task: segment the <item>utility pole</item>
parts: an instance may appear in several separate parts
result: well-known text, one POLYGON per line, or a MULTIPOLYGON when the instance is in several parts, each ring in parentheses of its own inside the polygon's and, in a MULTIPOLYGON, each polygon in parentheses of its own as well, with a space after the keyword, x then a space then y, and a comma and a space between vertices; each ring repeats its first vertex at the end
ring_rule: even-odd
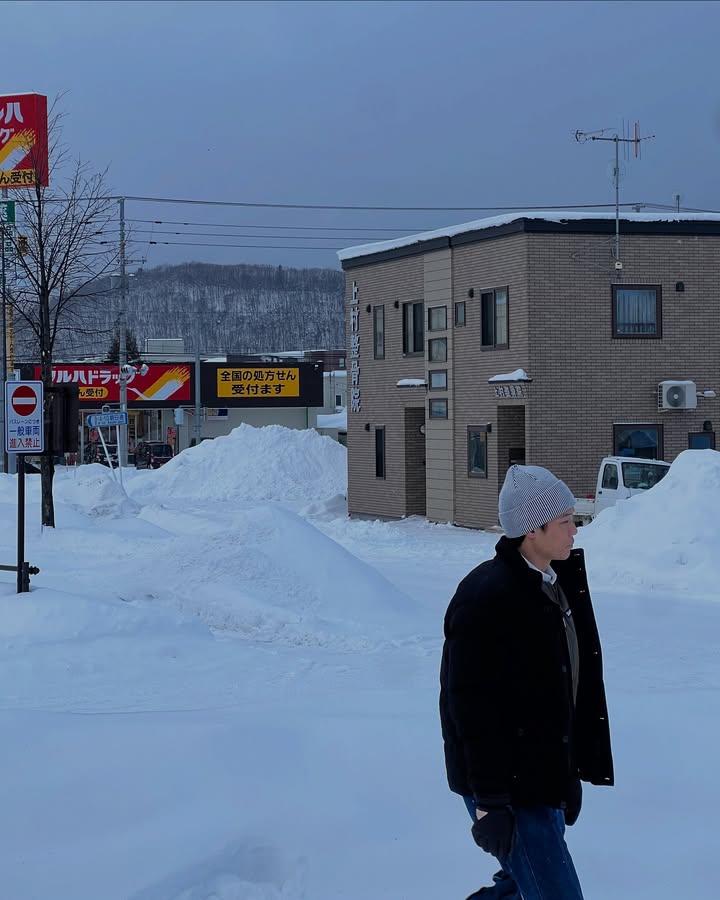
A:
POLYGON ((620 144, 626 145, 633 144, 635 158, 640 157, 640 145, 643 140, 652 139, 655 135, 639 136, 639 124, 636 122, 634 126, 634 137, 620 137, 617 133, 608 137, 604 133, 610 129, 603 129, 593 132, 585 132, 578 130, 574 133, 577 142, 584 143, 589 140, 594 141, 608 141, 614 143, 615 151, 613 174, 613 180, 615 191, 615 229, 614 252, 614 265, 618 278, 623 265, 620 256, 620 242, 619 189, 621 175, 620 171, 619 148, 620 144))
MULTIPOLYGON (((2 242, 1 257, 2 303, 2 372, 0 384, 1 397, 0 402, 2 431, 4 435, 5 423, 5 384, 7 377, 7 347, 6 286, 5 227, 5 216, 0 214, 0 238, 2 242)), ((8 468, 8 455, 5 449, 3 436, 2 471, 7 474, 8 468)), ((6 194, 5 188, 2 195, 6 194)))
MULTIPOLYGON (((120 298, 118 323, 119 335, 119 376, 120 408, 122 413, 127 413, 127 378, 124 371, 127 361, 126 309, 127 297, 126 252, 125 217, 125 201, 123 197, 118 200, 119 206, 120 230, 120 298)), ((119 432, 118 460, 121 467, 126 466, 128 459, 128 425, 120 425, 119 432)))
MULTIPOLYGON (((2 245, 0 252, 0 277, 1 283, 0 290, 2 306, 1 320, 2 328, 2 342, 0 384, 0 432, 4 432, 6 411, 4 406, 5 390, 5 384, 8 379, 8 371, 9 367, 8 350, 13 346, 9 338, 12 329, 9 323, 9 313, 7 301, 7 287, 6 282, 7 270, 6 241, 8 234, 12 234, 12 226, 9 231, 6 225, 15 223, 14 202, 7 202, 8 192, 7 188, 2 188, 0 192, 3 202, 0 208, 0 238, 2 245)), ((9 466, 10 458, 5 448, 3 438, 3 450, 0 459, 2 463, 2 471, 7 474, 13 466, 9 466)))
POLYGON ((194 341, 195 345, 194 349, 195 355, 195 414, 194 429, 195 445, 198 446, 201 441, 201 385, 200 381, 201 373, 200 340, 200 291, 196 286, 195 291, 195 326, 194 341))

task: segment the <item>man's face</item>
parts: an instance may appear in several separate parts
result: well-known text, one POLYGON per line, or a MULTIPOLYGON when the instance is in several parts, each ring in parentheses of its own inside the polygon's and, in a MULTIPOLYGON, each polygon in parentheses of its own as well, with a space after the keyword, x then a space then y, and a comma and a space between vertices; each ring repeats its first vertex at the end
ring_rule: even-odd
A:
POLYGON ((563 560, 568 558, 573 547, 574 537, 577 532, 573 517, 574 509, 569 509, 560 516, 552 520, 542 529, 538 529, 529 535, 536 553, 549 560, 563 560))

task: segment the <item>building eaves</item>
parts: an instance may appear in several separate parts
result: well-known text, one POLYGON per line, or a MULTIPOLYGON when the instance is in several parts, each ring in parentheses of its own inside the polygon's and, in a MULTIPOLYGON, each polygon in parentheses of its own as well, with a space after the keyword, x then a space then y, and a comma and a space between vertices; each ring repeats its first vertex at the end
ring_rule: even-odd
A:
MULTIPOLYGON (((552 214, 520 213, 494 217, 390 240, 348 248, 337 253, 344 270, 377 263, 414 256, 450 247, 496 239, 519 233, 612 234, 615 229, 615 217, 610 213, 553 212, 552 214)), ((712 213, 623 213, 620 218, 620 229, 623 234, 686 235, 720 235, 720 215, 712 213)))

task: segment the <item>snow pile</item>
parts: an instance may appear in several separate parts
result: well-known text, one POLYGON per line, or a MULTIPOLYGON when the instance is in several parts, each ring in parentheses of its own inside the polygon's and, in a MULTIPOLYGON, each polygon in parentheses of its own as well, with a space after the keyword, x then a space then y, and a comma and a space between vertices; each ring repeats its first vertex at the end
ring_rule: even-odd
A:
POLYGON ((243 423, 229 434, 185 450, 159 470, 147 473, 148 480, 134 479, 130 490, 134 497, 140 489, 145 498, 183 497, 204 500, 244 500, 311 501, 324 499, 346 491, 347 481, 347 451, 339 443, 312 430, 294 430, 275 425, 256 428, 243 423))
POLYGON ((720 553, 720 531, 717 526, 720 503, 720 452, 709 450, 688 450, 678 456, 663 480, 650 490, 619 502, 602 512, 593 523, 580 531, 576 543, 586 549, 593 584, 629 586, 693 595, 717 596, 717 576, 720 553))
POLYGON ((198 622, 146 605, 137 605, 99 596, 90 598, 34 587, 29 596, 24 595, 20 603, 15 594, 0 595, 0 640, 7 649, 8 645, 53 643, 71 640, 85 641, 109 636, 146 637, 150 634, 157 636, 172 634, 177 638, 180 632, 208 633, 198 622))
POLYGON ((53 484, 53 494, 56 501, 63 503, 75 510, 91 517, 107 517, 118 518, 136 515, 139 507, 128 495, 119 480, 119 475, 116 470, 114 475, 108 467, 94 463, 66 470, 58 469, 53 484))
POLYGON ((198 617, 211 627, 265 642, 298 645, 331 646, 337 649, 368 648, 415 633, 416 604, 373 569, 291 511, 275 504, 226 505, 203 514, 159 507, 144 507, 140 517, 159 527, 182 532, 182 536, 161 549, 155 560, 141 560, 132 578, 139 579, 135 594, 150 590, 155 600, 198 617))

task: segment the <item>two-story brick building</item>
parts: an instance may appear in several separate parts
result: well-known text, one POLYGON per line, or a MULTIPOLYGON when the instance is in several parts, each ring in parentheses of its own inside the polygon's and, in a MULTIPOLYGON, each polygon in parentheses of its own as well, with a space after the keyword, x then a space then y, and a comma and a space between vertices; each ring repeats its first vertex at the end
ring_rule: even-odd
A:
POLYGON ((495 525, 498 491, 512 461, 549 466, 580 496, 593 491, 600 460, 605 455, 633 455, 671 460, 685 448, 715 446, 714 420, 720 416, 720 402, 708 393, 720 390, 720 216, 622 213, 618 260, 615 254, 615 220, 606 214, 576 213, 529 214, 516 213, 339 252, 346 279, 348 392, 349 514, 400 517, 415 514, 475 528, 495 525))

